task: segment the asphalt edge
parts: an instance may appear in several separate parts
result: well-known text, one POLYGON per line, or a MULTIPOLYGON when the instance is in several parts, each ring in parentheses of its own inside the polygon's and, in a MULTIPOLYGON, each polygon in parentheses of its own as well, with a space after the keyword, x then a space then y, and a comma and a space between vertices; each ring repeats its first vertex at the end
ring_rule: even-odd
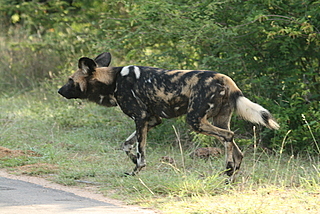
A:
POLYGON ((108 203, 113 204, 120 207, 131 209, 132 211, 136 211, 137 213, 148 214, 159 214, 162 212, 154 210, 153 210, 149 208, 144 208, 132 205, 128 205, 123 202, 119 200, 109 198, 104 196, 103 194, 95 192, 97 189, 87 187, 83 187, 67 186, 55 183, 44 178, 31 176, 27 175, 18 175, 10 174, 7 170, 3 169, 0 169, 0 177, 8 178, 10 179, 19 180, 35 184, 40 185, 44 187, 58 190, 72 193, 78 196, 79 196, 99 201, 108 203))

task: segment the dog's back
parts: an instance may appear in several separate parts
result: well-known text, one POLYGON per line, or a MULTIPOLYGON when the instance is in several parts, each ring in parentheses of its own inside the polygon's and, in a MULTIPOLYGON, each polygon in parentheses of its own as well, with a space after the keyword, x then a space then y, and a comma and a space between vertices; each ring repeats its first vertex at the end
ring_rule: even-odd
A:
MULTIPOLYGON (((209 108, 214 106, 216 110, 221 105, 223 100, 227 102, 228 92, 232 86, 235 90, 240 90, 232 85, 226 85, 226 81, 224 80, 227 76, 211 71, 181 70, 167 70, 149 67, 133 66, 129 66, 122 68, 120 75, 117 79, 117 90, 116 94, 120 94, 124 93, 131 96, 129 97, 118 96, 118 103, 127 102, 128 99, 132 99, 139 100, 141 105, 139 108, 145 108, 148 112, 164 118, 170 118, 180 116, 187 113, 191 103, 195 102, 199 104, 209 108), (220 98, 220 102, 215 101, 220 98)), ((127 108, 124 103, 121 108, 127 108)))

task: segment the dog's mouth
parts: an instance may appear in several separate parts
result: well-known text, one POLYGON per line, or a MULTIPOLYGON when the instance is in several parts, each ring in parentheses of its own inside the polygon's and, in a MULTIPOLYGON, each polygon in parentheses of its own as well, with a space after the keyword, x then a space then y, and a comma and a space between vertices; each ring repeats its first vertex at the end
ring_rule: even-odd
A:
POLYGON ((76 98, 74 97, 70 94, 65 92, 63 89, 63 87, 59 89, 58 92, 59 94, 67 99, 69 99, 76 98))

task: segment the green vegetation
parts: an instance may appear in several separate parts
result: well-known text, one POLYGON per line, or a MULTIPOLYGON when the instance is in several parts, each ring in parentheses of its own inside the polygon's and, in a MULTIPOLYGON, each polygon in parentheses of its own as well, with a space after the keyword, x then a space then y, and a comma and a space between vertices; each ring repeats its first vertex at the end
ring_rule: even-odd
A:
POLYGON ((169 213, 270 213, 274 212, 303 213, 316 213, 319 208, 320 176, 319 144, 320 134, 320 56, 320 26, 319 1, 284 0, 280 1, 239 1, 235 0, 215 1, 150 0, 146 1, 103 0, 83 1, 14 1, 0 0, 0 55, 0 146, 22 153, 0 156, 0 167, 19 173, 42 176, 64 185, 94 185, 106 195, 127 201, 161 209, 169 213), (118 147, 134 129, 134 123, 117 108, 106 108, 84 101, 63 99, 56 92, 76 66, 78 58, 84 56, 94 57, 103 51, 110 51, 114 57, 112 65, 121 66, 130 64, 154 66, 172 69, 204 69, 213 70, 230 75, 249 98, 259 103, 271 111, 281 125, 281 129, 275 132, 261 127, 255 127, 235 116, 232 122, 232 128, 236 133, 236 141, 245 153, 244 162, 236 184, 224 185, 224 157, 212 158, 206 162, 200 159, 192 159, 188 156, 195 148, 205 146, 221 146, 212 138, 191 133, 183 118, 167 120, 149 133, 147 153, 148 167, 137 177, 122 177, 123 173, 132 169, 133 165, 118 147), (163 156, 172 157, 176 162, 170 163, 160 161, 163 156))

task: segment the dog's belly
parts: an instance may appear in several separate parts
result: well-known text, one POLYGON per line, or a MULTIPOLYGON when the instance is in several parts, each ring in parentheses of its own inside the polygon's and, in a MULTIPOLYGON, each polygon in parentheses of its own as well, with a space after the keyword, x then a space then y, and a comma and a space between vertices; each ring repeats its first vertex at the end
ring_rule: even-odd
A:
POLYGON ((187 113, 189 102, 189 98, 185 96, 175 96, 169 99, 165 99, 158 97, 150 96, 148 100, 146 98, 145 103, 150 114, 157 115, 163 118, 171 118, 178 117, 187 113))
POLYGON ((183 115, 187 113, 187 108, 188 108, 187 104, 181 105, 174 105, 172 106, 164 104, 165 105, 157 104, 152 107, 151 108, 151 112, 154 114, 159 116, 163 118, 174 118, 183 115))

